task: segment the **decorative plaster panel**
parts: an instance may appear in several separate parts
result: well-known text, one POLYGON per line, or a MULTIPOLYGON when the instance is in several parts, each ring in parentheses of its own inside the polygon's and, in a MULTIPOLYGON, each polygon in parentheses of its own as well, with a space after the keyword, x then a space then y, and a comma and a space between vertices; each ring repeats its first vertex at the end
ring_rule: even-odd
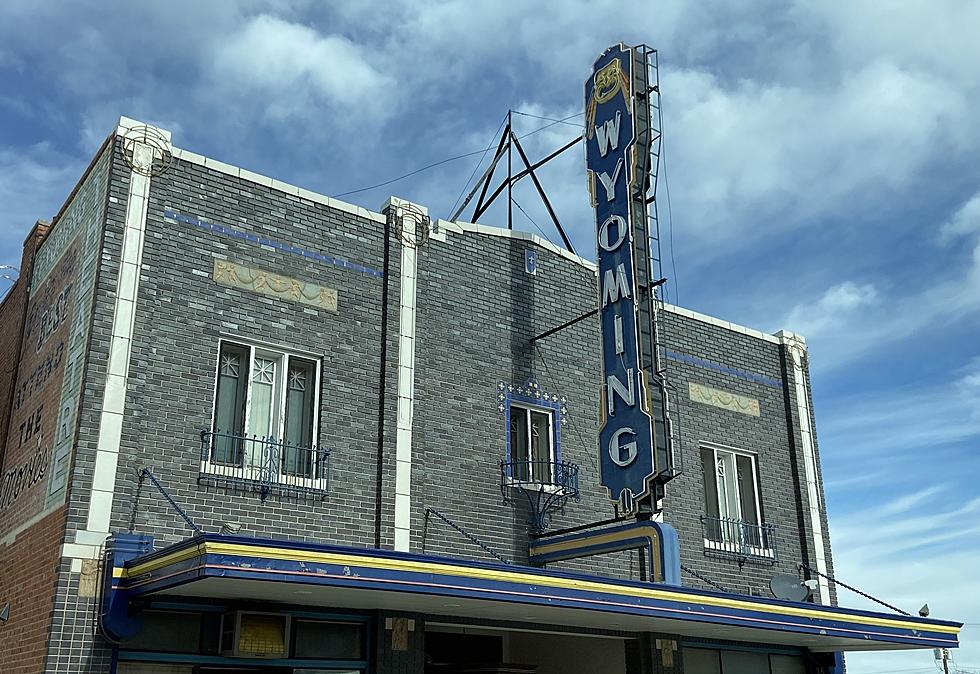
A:
POLYGON ((691 382, 689 386, 689 396, 692 401, 710 405, 735 412, 757 417, 761 416, 759 400, 712 388, 691 382))
POLYGON ((266 271, 216 259, 214 260, 213 279, 221 285, 237 288, 276 298, 299 303, 336 313, 338 309, 338 294, 336 289, 328 288, 266 271))

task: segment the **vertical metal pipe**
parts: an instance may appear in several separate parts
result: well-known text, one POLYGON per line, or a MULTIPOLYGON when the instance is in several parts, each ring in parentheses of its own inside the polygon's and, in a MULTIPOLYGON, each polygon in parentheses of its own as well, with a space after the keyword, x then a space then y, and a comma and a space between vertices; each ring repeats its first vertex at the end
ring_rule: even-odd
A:
POLYGON ((507 123, 508 141, 507 157, 508 163, 508 183, 507 187, 508 199, 508 207, 507 222, 509 231, 513 229, 512 216, 513 205, 512 194, 512 151, 514 135, 512 129, 512 110, 508 110, 508 125, 507 123))
MULTIPOLYGON (((384 231, 383 254, 383 269, 384 278, 382 286, 381 305, 381 320, 378 415, 375 486, 375 517, 374 548, 381 549, 382 544, 382 508, 384 465, 385 420, 387 357, 388 322, 388 312, 390 281, 390 251, 391 225, 386 222, 384 231)), ((388 217, 396 216, 391 212, 388 217)))

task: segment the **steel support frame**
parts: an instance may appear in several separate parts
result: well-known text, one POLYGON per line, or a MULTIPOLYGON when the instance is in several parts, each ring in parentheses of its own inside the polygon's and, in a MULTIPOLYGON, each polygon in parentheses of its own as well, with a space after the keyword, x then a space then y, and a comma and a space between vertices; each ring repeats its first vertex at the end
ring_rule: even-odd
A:
POLYGON ((575 253, 574 248, 551 203, 535 171, 580 142, 582 137, 577 137, 533 164, 529 159, 512 127, 512 111, 508 111, 508 121, 499 141, 495 155, 486 171, 450 219, 455 220, 461 215, 479 190, 479 195, 471 217, 473 223, 479 222, 479 218, 487 211, 501 193, 506 189, 508 202, 507 229, 513 229, 513 186, 523 178, 529 175, 564 244, 569 251, 575 253), (507 158, 507 177, 487 196, 498 164, 505 154, 507 158), (515 175, 513 168, 512 150, 515 148, 525 168, 515 175))

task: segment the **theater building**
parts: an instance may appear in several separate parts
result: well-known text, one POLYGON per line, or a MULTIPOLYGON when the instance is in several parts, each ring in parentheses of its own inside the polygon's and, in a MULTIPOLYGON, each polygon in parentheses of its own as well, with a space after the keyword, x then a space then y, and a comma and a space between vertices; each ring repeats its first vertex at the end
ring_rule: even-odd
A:
POLYGON ((5 672, 108 672, 131 674, 375 672, 381 674, 488 672, 647 674, 842 672, 839 653, 856 650, 955 647, 959 623, 838 606, 803 337, 785 330, 771 335, 671 305, 660 308, 660 344, 667 379, 676 475, 648 518, 623 515, 601 482, 598 443, 601 382, 597 266, 536 236, 503 228, 429 219, 424 206, 392 198, 373 212, 172 146, 170 132, 124 118, 108 137, 58 214, 27 235, 20 278, 0 307, 0 431, 3 483, 0 498, 0 644, 5 672), (772 577, 796 577, 796 598, 773 598, 772 577))

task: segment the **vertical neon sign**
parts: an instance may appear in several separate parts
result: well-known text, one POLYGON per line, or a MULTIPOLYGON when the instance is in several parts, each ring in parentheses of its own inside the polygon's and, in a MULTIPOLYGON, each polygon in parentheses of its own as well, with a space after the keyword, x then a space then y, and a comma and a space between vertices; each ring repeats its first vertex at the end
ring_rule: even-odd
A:
POLYGON ((618 44, 606 50, 595 62, 592 75, 585 84, 586 118, 586 158, 591 198, 595 209, 601 338, 602 386, 599 440, 601 483, 626 512, 634 512, 637 502, 650 494, 650 479, 656 474, 654 420, 649 409, 647 374, 641 364, 639 324, 640 314, 638 294, 636 250, 646 251, 647 245, 634 246, 635 226, 631 195, 642 192, 648 173, 639 168, 647 163, 636 159, 638 151, 636 123, 632 49, 618 44))

